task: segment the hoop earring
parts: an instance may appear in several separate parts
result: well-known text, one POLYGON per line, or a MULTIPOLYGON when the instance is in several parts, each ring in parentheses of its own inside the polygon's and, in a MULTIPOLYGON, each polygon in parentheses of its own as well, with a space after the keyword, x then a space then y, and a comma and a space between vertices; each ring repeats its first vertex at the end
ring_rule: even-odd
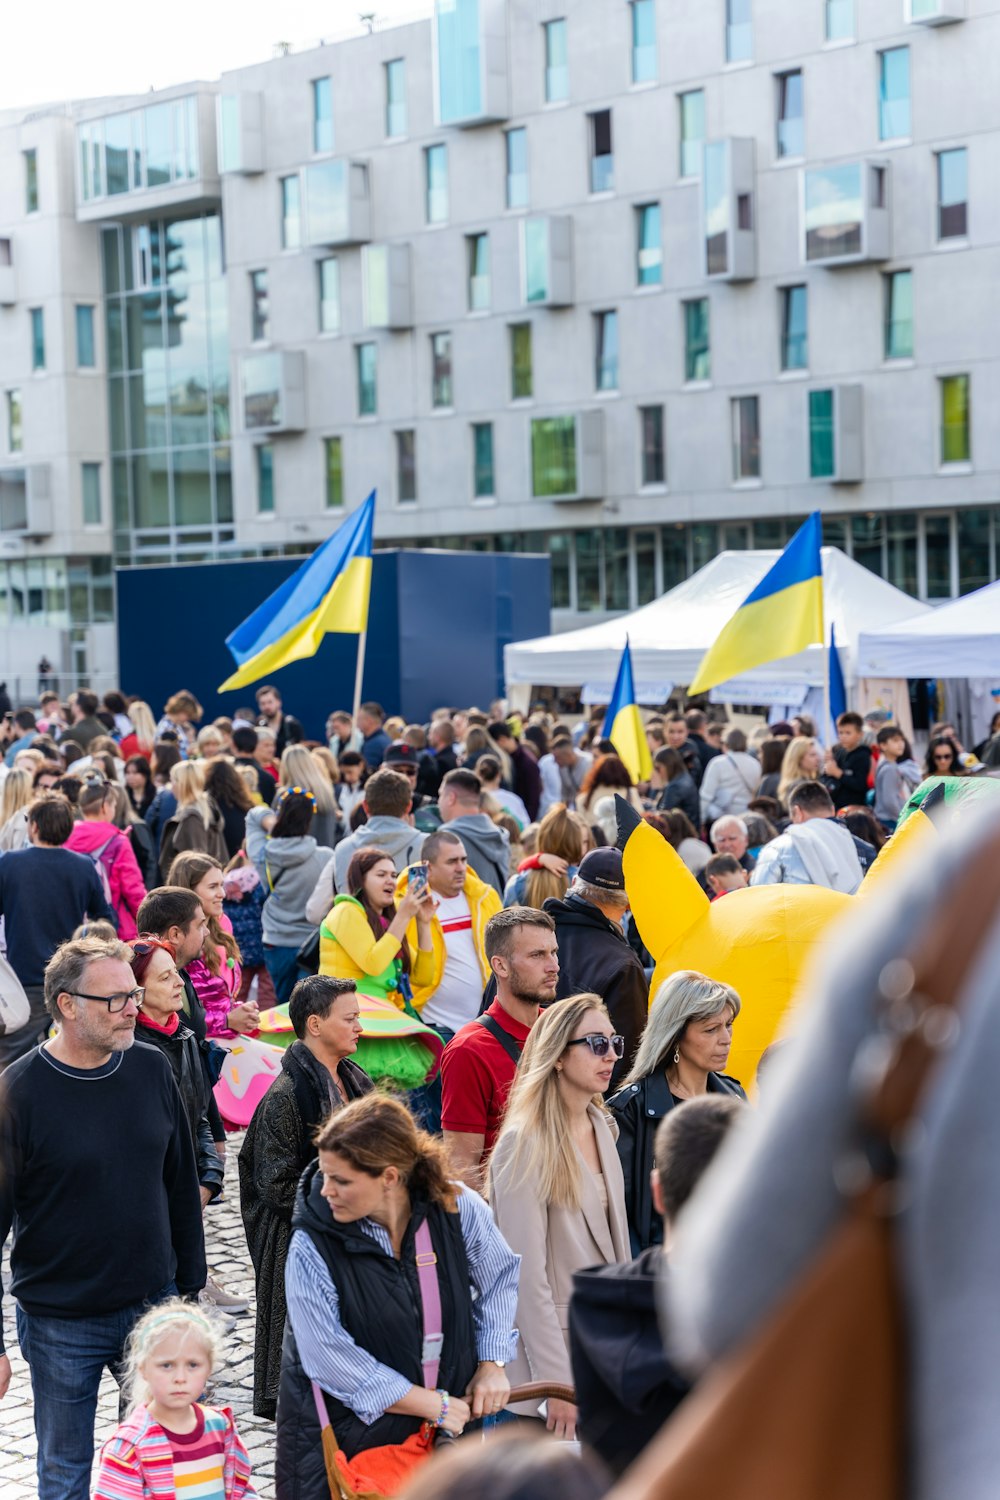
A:
POLYGON ((679 1049, 675 1049, 673 1056, 673 1062, 675 1065, 679 1064, 680 1058, 679 1049))

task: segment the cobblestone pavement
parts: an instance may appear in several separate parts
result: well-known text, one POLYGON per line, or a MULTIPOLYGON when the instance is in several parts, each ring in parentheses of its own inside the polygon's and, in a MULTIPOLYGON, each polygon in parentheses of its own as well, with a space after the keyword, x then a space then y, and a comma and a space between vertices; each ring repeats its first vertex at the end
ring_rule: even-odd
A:
MULTIPOLYGON (((229 1331, 225 1339, 226 1363, 213 1375, 212 1403, 232 1406, 252 1461, 256 1489, 263 1500, 274 1500, 273 1470, 274 1424, 252 1415, 252 1376, 255 1303, 252 1299, 249 1313, 228 1321, 229 1331)), ((35 1470, 36 1447, 32 1416, 32 1398, 28 1370, 17 1349, 13 1300, 4 1296, 4 1334, 13 1372, 10 1389, 0 1408, 0 1494, 4 1500, 35 1500, 37 1493, 35 1470)), ((239 1184, 236 1158, 243 1135, 234 1133, 228 1137, 225 1197, 206 1212, 208 1270, 226 1290, 254 1298, 254 1280, 239 1210, 239 1184)), ((97 1446, 114 1430, 118 1419, 118 1389, 112 1377, 106 1374, 100 1390, 95 1436, 97 1446)), ((2 1263, 5 1290, 9 1284, 9 1267, 6 1252, 2 1263)))

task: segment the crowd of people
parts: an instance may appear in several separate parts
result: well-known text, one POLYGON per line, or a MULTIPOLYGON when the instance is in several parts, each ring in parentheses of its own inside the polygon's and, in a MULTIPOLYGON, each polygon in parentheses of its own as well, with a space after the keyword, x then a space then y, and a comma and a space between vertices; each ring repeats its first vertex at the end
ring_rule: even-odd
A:
MULTIPOLYGON (((332 713, 317 743, 268 684, 249 708, 207 724, 193 694, 177 691, 161 712, 119 693, 41 693, 38 705, 7 714, 0 788, 0 904, 8 980, 23 994, 25 1024, 0 1037, 0 1242, 13 1230, 11 1266, 19 1345, 32 1375, 40 1500, 81 1500, 90 1495, 97 1391, 105 1367, 123 1384, 123 1424, 100 1454, 98 1497, 150 1495, 149 1472, 171 1462, 178 1494, 253 1495, 251 1469, 232 1414, 199 1401, 219 1354, 219 1312, 240 1316, 249 1305, 208 1276, 204 1225, 222 1191, 228 1136, 239 1129, 240 1204, 257 1285, 253 1411, 275 1421, 276 1490, 281 1500, 327 1497, 332 1461, 353 1486, 429 1495, 419 1470, 436 1440, 491 1425, 588 1441, 612 1473, 623 1472, 690 1389, 660 1339, 653 1310, 671 1226, 756 1084, 725 1074, 742 996, 708 973, 677 972, 651 993, 653 962, 633 921, 618 837, 622 800, 667 843, 713 901, 776 882, 855 893, 923 779, 983 776, 1000 763, 1000 714, 983 744, 967 753, 950 723, 932 726, 922 767, 900 727, 844 712, 827 747, 807 717, 743 729, 712 722, 697 708, 647 717, 652 777, 637 785, 596 715, 573 724, 544 713, 439 709, 425 725, 388 717, 376 702, 332 713), (532 1383, 547 1389, 510 1406, 510 1390, 532 1383), (340 1454, 324 1457, 324 1428, 340 1454)), ((0 1353, 0 1399, 11 1377, 0 1353)))

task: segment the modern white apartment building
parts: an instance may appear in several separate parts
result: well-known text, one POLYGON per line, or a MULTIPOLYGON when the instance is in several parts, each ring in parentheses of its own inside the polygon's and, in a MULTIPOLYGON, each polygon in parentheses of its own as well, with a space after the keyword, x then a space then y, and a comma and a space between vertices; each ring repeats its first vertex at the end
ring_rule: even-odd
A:
POLYGON ((549 552, 557 625, 645 603, 726 547, 780 545, 809 510, 822 509, 828 539, 917 597, 942 600, 996 578, 1000 555, 1000 322, 1000 126, 989 59, 1000 54, 1000 0, 435 0, 435 17, 131 100, 80 102, 0 121, 0 574, 10 625, 6 671, 57 651, 63 669, 100 667, 95 624, 110 614, 110 563, 307 551, 376 486, 379 543, 549 552))

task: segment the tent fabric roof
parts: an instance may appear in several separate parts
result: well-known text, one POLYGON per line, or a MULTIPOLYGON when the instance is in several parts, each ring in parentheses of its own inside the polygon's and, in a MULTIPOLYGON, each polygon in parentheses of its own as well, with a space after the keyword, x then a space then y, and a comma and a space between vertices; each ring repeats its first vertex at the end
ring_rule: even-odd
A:
POLYGON ((862 632, 859 647, 862 675, 901 677, 1000 677, 1000 582, 994 582, 952 603, 928 610, 914 619, 878 629, 869 626, 862 632))
MULTIPOLYGON (((724 626, 780 555, 777 550, 723 551, 685 582, 633 613, 565 633, 506 645, 505 670, 507 684, 554 686, 605 685, 609 695, 627 635, 630 643, 637 689, 641 696, 645 684, 687 684, 692 680, 703 655, 724 626)), ((835 549, 823 547, 822 558, 827 629, 833 620, 847 680, 855 679, 859 633, 891 627, 928 609, 835 549)), ((818 645, 740 676, 740 684, 796 687, 822 685, 825 679, 825 648, 818 645)), ((664 696, 655 692, 646 702, 664 696)))

